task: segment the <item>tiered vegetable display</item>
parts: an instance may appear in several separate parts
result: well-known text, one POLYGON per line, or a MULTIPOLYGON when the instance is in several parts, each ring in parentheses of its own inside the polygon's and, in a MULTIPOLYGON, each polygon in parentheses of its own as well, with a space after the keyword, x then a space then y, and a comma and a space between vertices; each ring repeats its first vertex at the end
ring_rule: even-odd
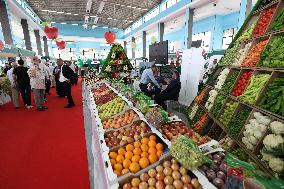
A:
POLYGON ((195 97, 195 102, 199 104, 201 104, 201 103, 203 100, 206 94, 206 89, 204 88, 200 93, 200 94, 195 97))
POLYGON ((250 72, 246 72, 241 75, 232 91, 232 93, 231 94, 236 97, 237 97, 243 94, 244 90, 245 90, 247 85, 250 80, 253 73, 251 70, 250 72))
POLYGON ((259 66, 262 67, 283 68, 284 66, 284 58, 283 54, 284 50, 284 36, 276 36, 272 38, 267 45, 267 46, 264 51, 261 55, 259 66))
POLYGON ((237 56, 237 52, 238 52, 240 47, 239 43, 236 43, 236 44, 226 51, 226 52, 224 56, 221 60, 219 64, 220 65, 224 66, 225 65, 231 65, 232 63, 233 62, 234 62, 237 56))
POLYGON ((221 89, 221 92, 225 93, 223 94, 228 94, 231 90, 235 82, 237 77, 238 77, 239 72, 235 71, 233 71, 233 73, 229 76, 228 77, 223 86, 221 89))
POLYGON ((202 131, 204 126, 205 126, 206 123, 208 118, 208 116, 206 113, 202 115, 194 125, 193 127, 195 131, 199 133, 200 135, 202 131))
POLYGON ((282 116, 284 116, 284 87, 283 85, 284 81, 284 77, 278 77, 280 78, 275 78, 268 86, 264 95, 261 99, 259 103, 261 107, 272 112, 282 116))
POLYGON ((254 29, 256 25, 256 21, 254 21, 244 32, 236 41, 237 42, 243 41, 249 39, 251 36, 254 29))
POLYGON ((266 45, 268 41, 269 40, 264 40, 260 42, 259 42, 254 46, 253 47, 247 55, 243 62, 241 63, 241 67, 254 67, 259 63, 260 57, 261 52, 262 52, 266 45))
POLYGON ((243 107, 232 119, 229 123, 228 129, 230 134, 235 137, 238 136, 248 117, 251 111, 251 109, 247 107, 243 107))
POLYGON ((255 29, 253 33, 253 37, 257 37, 263 35, 265 32, 275 12, 276 8, 275 6, 270 8, 269 8, 264 11, 261 16, 255 29))
POLYGON ((271 121, 271 119, 267 116, 265 116, 259 112, 254 112, 253 114, 253 118, 249 120, 249 123, 245 125, 245 129, 243 133, 243 136, 242 141, 246 146, 249 150, 253 150, 264 135, 266 133, 267 129, 268 126, 271 121))
POLYGON ((212 89, 209 93, 209 97, 205 105, 205 108, 208 110, 210 110, 213 106, 216 96, 217 98, 218 92, 217 91, 213 89, 213 91, 212 89))
POLYGON ((268 80, 270 78, 270 74, 256 74, 258 75, 253 75, 248 86, 245 91, 242 95, 238 97, 241 101, 251 104, 255 104, 255 103, 258 98, 259 94, 261 91, 264 85, 268 80))
POLYGON ((276 31, 284 28, 284 10, 282 10, 277 16, 273 23, 272 24, 271 29, 274 31, 276 31))
POLYGON ((190 109, 189 107, 188 114, 189 118, 192 120, 196 114, 199 106, 198 107, 198 103, 197 105, 194 101, 193 104, 191 107, 190 109))
POLYGON ((194 177, 193 173, 187 169, 183 166, 179 164, 177 160, 173 158, 169 162, 168 160, 163 162, 163 164, 157 166, 151 169, 147 172, 143 173, 138 177, 132 178, 131 181, 123 184, 123 189, 155 189, 153 188, 162 189, 196 189, 200 189, 201 187, 200 183, 196 177, 194 177))
POLYGON ((237 106, 238 106, 238 103, 233 101, 229 101, 231 102, 227 102, 222 115, 221 115, 219 119, 221 123, 225 126, 227 126, 233 115, 237 106))
POLYGON ((224 103, 226 99, 226 97, 222 95, 218 95, 216 98, 216 99, 212 108, 210 112, 211 112, 211 113, 214 117, 218 117, 217 116, 220 112, 221 108, 224 103))
POLYGON ((231 65, 234 66, 240 66, 243 61, 244 60, 246 56, 249 51, 252 44, 252 42, 248 42, 250 43, 247 43, 244 47, 239 50, 238 55, 233 64, 231 65))

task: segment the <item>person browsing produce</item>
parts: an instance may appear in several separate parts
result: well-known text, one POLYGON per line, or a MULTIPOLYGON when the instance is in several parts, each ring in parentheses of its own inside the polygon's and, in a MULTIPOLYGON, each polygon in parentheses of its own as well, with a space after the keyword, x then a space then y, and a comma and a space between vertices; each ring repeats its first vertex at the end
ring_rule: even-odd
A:
POLYGON ((151 97, 155 92, 153 92, 149 90, 148 89, 148 85, 151 81, 154 84, 157 89, 157 90, 161 90, 160 89, 159 83, 156 80, 154 76, 154 74, 155 76, 157 72, 157 68, 154 64, 152 67, 144 70, 141 77, 139 86, 142 92, 144 92, 146 95, 151 97))

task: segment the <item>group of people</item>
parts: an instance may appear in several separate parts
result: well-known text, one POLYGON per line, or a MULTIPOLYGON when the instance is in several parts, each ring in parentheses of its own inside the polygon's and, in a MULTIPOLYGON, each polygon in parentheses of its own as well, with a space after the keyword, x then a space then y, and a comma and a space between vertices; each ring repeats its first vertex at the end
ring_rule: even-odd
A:
POLYGON ((162 88, 162 84, 158 83, 155 77, 158 75, 158 70, 157 68, 154 64, 152 67, 144 70, 141 77, 139 86, 141 91, 148 96, 153 98, 157 104, 161 105, 164 108, 166 108, 165 101, 169 100, 173 100, 177 101, 179 97, 179 93, 181 88, 180 75, 178 71, 173 71, 172 74, 171 79, 165 79, 163 82, 167 84, 167 86, 163 91, 162 88))
POLYGON ((33 92, 35 101, 36 107, 38 111, 43 111, 49 109, 45 104, 46 100, 47 102, 46 94, 50 95, 50 88, 53 82, 52 81, 54 77, 57 91, 57 95, 61 97, 67 97, 68 103, 64 108, 71 108, 75 106, 71 93, 71 84, 77 84, 78 77, 75 65, 70 61, 67 66, 62 59, 57 59, 57 65, 54 69, 53 66, 48 63, 44 63, 38 56, 32 58, 31 64, 29 68, 24 66, 25 62, 21 59, 16 62, 11 63, 11 66, 5 66, 4 71, 8 78, 11 84, 12 100, 13 104, 16 109, 20 108, 19 98, 19 94, 21 95, 24 105, 28 109, 32 108, 31 101, 31 92, 33 92))

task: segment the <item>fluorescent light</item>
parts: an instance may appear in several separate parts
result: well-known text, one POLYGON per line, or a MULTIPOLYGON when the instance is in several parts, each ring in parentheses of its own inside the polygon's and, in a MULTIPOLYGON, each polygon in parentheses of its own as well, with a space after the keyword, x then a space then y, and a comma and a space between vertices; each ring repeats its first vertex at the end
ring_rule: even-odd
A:
POLYGON ((107 29, 109 27, 105 26, 103 27, 101 27, 107 29))
POLYGON ((119 28, 114 27, 116 28, 112 28, 116 30, 119 28))
POLYGON ((120 4, 115 4, 118 6, 120 6, 120 4))
POLYGON ((134 9, 136 9, 136 7, 131 7, 134 9))
POLYGON ((144 8, 143 10, 147 11, 149 9, 144 8))
POLYGON ((80 15, 76 13, 75 15, 74 13, 75 16, 80 15))
POLYGON ((96 16, 89 16, 93 18, 98 17, 96 16))
POLYGON ((56 11, 48 11, 51 13, 56 13, 56 11))
POLYGON ((94 25, 93 24, 92 29, 94 29, 98 26, 94 25))
POLYGON ((71 25, 78 26, 78 24, 77 24, 73 24, 71 25))
POLYGON ((139 7, 136 9, 140 10, 143 9, 139 7))
POLYGON ((44 12, 49 12, 49 10, 41 10, 44 12))
POLYGON ((131 23, 134 21, 129 21, 131 23))
POLYGON ((126 22, 129 20, 124 20, 126 22))
POLYGON ((57 23, 55 22, 49 22, 52 24, 57 23))
POLYGON ((125 7, 123 6, 126 6, 121 4, 120 6, 125 7))
POLYGON ((62 12, 56 12, 59 14, 64 14, 64 12, 60 11, 62 12))
POLYGON ((113 19, 110 17, 106 19, 111 20, 113 19))
POLYGON ((131 8, 131 6, 126 6, 129 8, 131 8))
POLYGON ((73 13, 66 13, 67 15, 71 15, 73 13))
POLYGON ((68 24, 66 23, 60 23, 64 25, 64 24, 68 24))

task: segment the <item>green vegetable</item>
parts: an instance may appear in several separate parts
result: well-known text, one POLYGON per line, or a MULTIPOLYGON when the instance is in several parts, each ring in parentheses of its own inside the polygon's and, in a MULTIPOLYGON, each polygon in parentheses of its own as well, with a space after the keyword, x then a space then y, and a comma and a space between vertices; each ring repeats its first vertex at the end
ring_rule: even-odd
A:
POLYGON ((226 98, 225 96, 219 95, 218 95, 215 100, 214 103, 213 107, 211 109, 211 114, 215 117, 217 117, 218 113, 219 113, 222 106, 223 105, 226 98))
POLYGON ((196 145, 191 139, 186 136, 182 135, 179 136, 179 137, 173 140, 171 144, 170 151, 171 155, 177 159, 184 167, 190 170, 191 170, 200 166, 204 164, 205 163, 210 163, 214 162, 207 157, 208 156, 204 156, 196 145))
POLYGON ((226 93, 224 94, 228 94, 231 90, 239 73, 240 72, 235 72, 231 74, 226 80, 222 88, 221 87, 221 92, 226 93))
POLYGON ((237 113, 232 119, 229 123, 228 129, 230 134, 236 137, 237 136, 238 136, 248 117, 251 111, 251 109, 247 107, 244 107, 244 108, 240 110, 241 111, 237 113))
POLYGON ((245 91, 242 95, 238 97, 240 100, 250 104, 254 104, 256 101, 264 85, 268 80, 270 76, 269 74, 259 74, 257 75, 253 75, 248 86, 245 91))
POLYGON ((240 160, 244 161, 248 161, 249 158, 247 153, 242 149, 240 148, 236 148, 238 149, 229 149, 229 152, 235 156, 240 160))
POLYGON ((262 67, 273 67, 275 68, 282 67, 280 68, 284 67, 284 36, 276 36, 271 39, 267 45, 264 51, 262 52, 259 65, 262 67))
POLYGON ((284 28, 284 10, 282 10, 277 16, 275 20, 272 25, 271 29, 274 31, 280 30, 280 29, 284 28))
POLYGON ((221 123, 225 126, 227 126, 231 119, 238 105, 238 103, 233 101, 229 101, 231 102, 226 103, 226 105, 224 109, 223 113, 220 117, 219 119, 221 123))
POLYGON ((261 107, 274 113, 284 116, 284 77, 278 77, 280 78, 276 78, 268 85, 267 90, 263 97, 261 98, 260 103, 259 103, 261 107))
POLYGON ((239 52, 240 44, 238 43, 236 44, 232 47, 229 49, 227 49, 224 55, 224 56, 219 63, 219 65, 223 65, 221 66, 228 65, 232 65, 230 64, 234 63, 238 53, 237 54, 238 50, 239 52))
POLYGON ((236 41, 237 42, 243 41, 249 39, 251 36, 254 29, 256 25, 256 22, 258 21, 254 21, 252 25, 246 30, 244 32, 236 41))

